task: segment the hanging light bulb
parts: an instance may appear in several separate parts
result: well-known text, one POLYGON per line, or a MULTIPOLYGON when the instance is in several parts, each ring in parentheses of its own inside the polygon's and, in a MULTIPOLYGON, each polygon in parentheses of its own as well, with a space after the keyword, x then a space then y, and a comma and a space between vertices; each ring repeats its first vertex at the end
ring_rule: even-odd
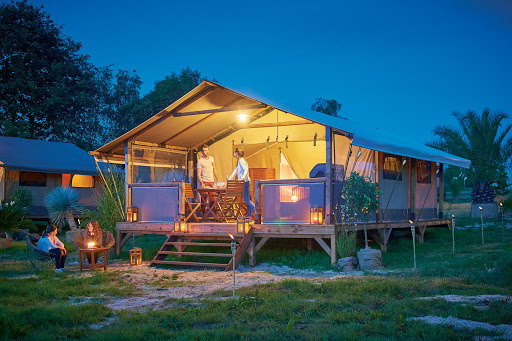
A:
POLYGON ((249 115, 246 114, 242 112, 243 113, 238 114, 237 116, 240 120, 241 121, 243 122, 247 120, 245 119, 247 119, 249 115))

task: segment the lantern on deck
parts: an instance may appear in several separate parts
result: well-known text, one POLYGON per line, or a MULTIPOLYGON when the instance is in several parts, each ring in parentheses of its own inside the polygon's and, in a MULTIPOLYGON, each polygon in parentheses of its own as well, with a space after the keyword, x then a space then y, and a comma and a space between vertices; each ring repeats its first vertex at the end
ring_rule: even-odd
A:
POLYGON ((137 207, 129 206, 131 207, 127 207, 127 222, 137 222, 138 220, 138 209, 137 207))
POLYGON ((245 216, 241 215, 237 217, 237 233, 240 234, 244 234, 248 232, 250 227, 249 222, 250 221, 248 217, 243 217, 245 216))
POLYGON ((323 224, 323 207, 317 206, 312 206, 310 210, 310 224, 316 224, 320 225, 323 224))
POLYGON ((187 225, 185 219, 185 217, 181 216, 179 216, 174 219, 174 231, 177 232, 181 232, 186 233, 187 231, 187 225))
POLYGON ((137 247, 134 247, 134 248, 130 250, 130 265, 141 265, 142 263, 142 249, 137 247))

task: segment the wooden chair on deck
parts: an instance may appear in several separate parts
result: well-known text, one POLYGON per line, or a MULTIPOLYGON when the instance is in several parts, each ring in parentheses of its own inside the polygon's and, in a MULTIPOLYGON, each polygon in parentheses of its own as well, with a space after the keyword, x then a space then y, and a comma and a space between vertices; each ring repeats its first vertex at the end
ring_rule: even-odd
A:
POLYGON ((226 192, 216 201, 217 209, 220 221, 228 222, 228 220, 236 220, 239 215, 241 215, 244 208, 245 203, 243 197, 245 181, 241 180, 227 180, 226 192))
POLYGON ((201 204, 202 203, 199 203, 195 202, 195 197, 194 192, 192 188, 192 184, 190 183, 184 183, 185 201, 185 221, 187 222, 190 220, 194 222, 199 222, 199 218, 196 214, 196 211, 200 208, 201 204))

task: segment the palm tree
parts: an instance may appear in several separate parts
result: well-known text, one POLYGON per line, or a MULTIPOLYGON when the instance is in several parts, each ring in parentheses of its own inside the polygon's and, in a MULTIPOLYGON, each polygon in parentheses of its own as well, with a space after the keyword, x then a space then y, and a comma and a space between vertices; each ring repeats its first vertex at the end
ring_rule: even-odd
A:
POLYGON ((72 231, 77 229, 73 216, 73 212, 80 213, 84 211, 84 208, 83 204, 79 202, 79 193, 70 187, 57 187, 48 194, 45 199, 45 205, 49 213, 50 219, 52 222, 58 225, 67 220, 69 226, 72 231))
POLYGON ((503 121, 510 117, 504 113, 492 113, 486 108, 481 115, 469 110, 464 114, 456 112, 452 114, 458 120, 459 128, 444 126, 437 126, 434 130, 434 135, 440 139, 426 144, 427 145, 470 160, 471 164, 468 175, 475 183, 472 194, 473 203, 490 202, 494 200, 494 193, 491 186, 492 183, 506 183, 506 177, 505 166, 512 156, 512 137, 506 137, 512 128, 512 124, 508 124, 502 127, 503 121))

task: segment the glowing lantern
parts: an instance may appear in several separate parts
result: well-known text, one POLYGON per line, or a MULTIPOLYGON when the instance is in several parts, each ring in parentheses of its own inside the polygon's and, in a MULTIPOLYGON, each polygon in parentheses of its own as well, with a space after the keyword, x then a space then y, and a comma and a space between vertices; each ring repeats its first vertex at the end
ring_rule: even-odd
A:
POLYGON ((129 206, 131 207, 127 207, 127 221, 130 222, 137 222, 138 220, 138 209, 137 207, 129 206))
POLYGON ((316 224, 320 225, 323 224, 323 207, 317 206, 312 206, 310 210, 310 224, 316 224))
POLYGON ((137 247, 136 247, 130 250, 130 265, 141 265, 142 263, 142 249, 137 247))
POLYGON ((187 231, 187 225, 184 217, 183 216, 179 216, 174 219, 174 230, 175 232, 179 232, 186 233, 187 231))
POLYGON ((91 249, 95 247, 95 243, 94 242, 90 242, 87 244, 87 248, 91 249))
POLYGON ((249 218, 241 215, 237 217, 237 233, 242 234, 244 234, 248 232, 250 227, 249 220, 249 218))

